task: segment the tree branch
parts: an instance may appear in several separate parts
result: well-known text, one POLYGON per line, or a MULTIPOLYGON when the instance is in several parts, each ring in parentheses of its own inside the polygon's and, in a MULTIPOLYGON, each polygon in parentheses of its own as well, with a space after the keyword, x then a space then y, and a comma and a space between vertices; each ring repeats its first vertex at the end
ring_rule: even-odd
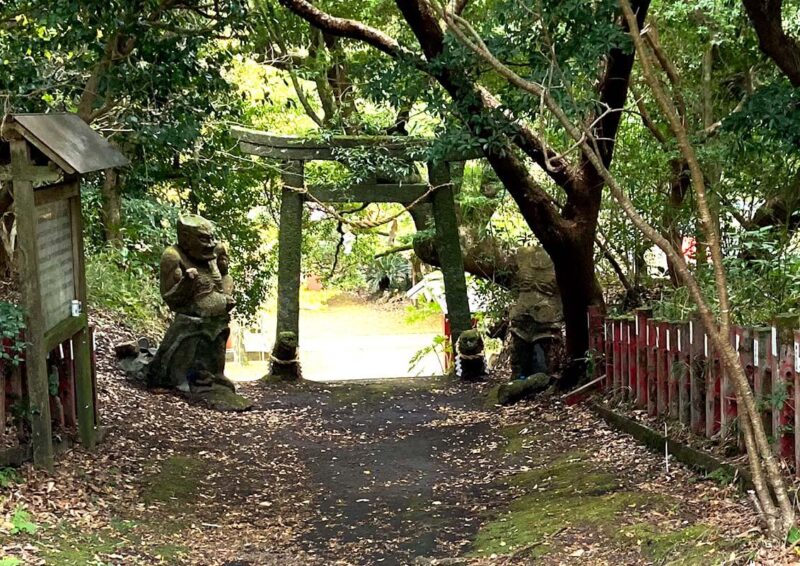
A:
MULTIPOLYGON (((655 27, 651 22, 643 33, 644 37, 660 66, 665 73, 672 86, 672 91, 675 102, 675 106, 683 124, 686 125, 687 112, 686 107, 686 103, 683 97, 680 76, 677 69, 661 47, 655 27)), ((642 24, 639 23, 640 29, 642 24)))
POLYGON ((633 87, 630 87, 641 119, 643 124, 651 133, 658 142, 662 145, 666 145, 667 141, 666 137, 656 125, 645 105, 643 98, 636 93, 633 87))
POLYGON ((783 28, 782 15, 782 0, 743 0, 743 4, 756 32, 761 50, 774 61, 779 68, 789 79, 792 85, 800 88, 800 44, 796 38, 790 36, 783 28))
MULTIPOLYGON (((540 240, 551 243, 563 239, 573 226, 571 222, 566 222, 552 204, 543 188, 533 179, 522 160, 511 149, 512 141, 508 140, 508 150, 503 152, 487 151, 486 157, 518 205, 528 224, 540 240)), ((282 5, 320 29, 334 35, 363 41, 395 58, 406 57, 409 51, 399 45, 397 41, 380 31, 353 20, 334 17, 320 10, 305 0, 280 0, 282 5)), ((474 135, 492 137, 497 132, 487 130, 484 120, 474 119, 501 105, 493 97, 469 81, 460 69, 433 69, 424 61, 417 59, 416 66, 436 79, 451 96, 465 106, 461 116, 474 135)), ((444 51, 444 35, 433 7, 423 0, 397 0, 398 7, 418 41, 428 62, 435 59, 444 51)), ((537 146, 531 141, 527 146, 528 150, 535 154, 534 147, 544 147, 541 143, 537 146)), ((542 150, 542 155, 552 155, 551 151, 542 150)), ((531 133, 522 136, 536 139, 531 133)))
POLYGON ((379 30, 355 20, 335 17, 319 9, 306 0, 279 0, 280 4, 318 28, 332 35, 342 37, 359 40, 396 59, 411 56, 416 59, 414 55, 400 45, 394 38, 379 30))
MULTIPOLYGON (((598 141, 598 147, 604 164, 607 168, 612 160, 616 136, 628 93, 631 73, 635 57, 635 51, 627 52, 618 47, 614 47, 608 53, 605 70, 599 85, 599 96, 600 108, 603 114, 600 120, 592 129, 592 134, 598 141)), ((651 0, 634 0, 633 4, 638 24, 643 25, 651 0)), ((623 32, 627 33, 630 29, 627 21, 623 19, 621 25, 623 32)), ((587 168, 590 164, 584 159, 584 164, 587 168)))

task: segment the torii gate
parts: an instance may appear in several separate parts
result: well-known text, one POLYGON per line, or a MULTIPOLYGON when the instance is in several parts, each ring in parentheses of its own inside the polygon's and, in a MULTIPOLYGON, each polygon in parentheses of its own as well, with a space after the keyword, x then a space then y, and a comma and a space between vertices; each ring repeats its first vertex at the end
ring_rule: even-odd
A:
POLYGON ((299 363, 294 352, 281 352, 278 346, 281 333, 292 332, 299 342, 299 310, 303 203, 311 197, 318 202, 399 203, 407 206, 424 202, 431 203, 435 225, 435 240, 444 280, 446 300, 454 348, 461 333, 473 328, 468 298, 449 163, 464 161, 476 156, 462 154, 427 163, 429 184, 381 183, 376 182, 354 185, 345 190, 319 186, 306 186, 304 178, 305 162, 316 160, 339 161, 345 149, 362 149, 411 162, 418 161, 421 150, 430 144, 430 140, 384 136, 337 136, 324 140, 291 136, 281 136, 235 126, 231 131, 243 153, 284 161, 280 212, 278 296, 276 339, 271 373, 276 375, 279 364, 293 364, 299 374, 299 363))

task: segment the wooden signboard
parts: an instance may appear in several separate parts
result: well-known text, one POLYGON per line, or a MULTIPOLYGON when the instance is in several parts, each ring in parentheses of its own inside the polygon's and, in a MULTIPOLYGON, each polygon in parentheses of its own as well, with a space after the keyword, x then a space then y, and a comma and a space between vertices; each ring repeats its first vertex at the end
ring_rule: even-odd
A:
POLYGON ((71 302, 77 298, 76 291, 74 266, 73 221, 68 200, 61 200, 36 207, 37 223, 36 227, 40 280, 40 291, 46 332, 71 316, 71 302))
POLYGON ((55 347, 68 342, 71 349, 77 419, 81 442, 88 448, 94 447, 96 432, 92 370, 91 339, 86 315, 72 308, 75 300, 83 308, 87 297, 84 258, 80 195, 81 174, 127 165, 127 159, 74 114, 15 114, 0 122, 0 144, 8 144, 9 163, 0 163, 0 174, 12 182, 18 232, 19 282, 26 322, 25 337, 27 343, 25 354, 27 393, 30 410, 32 456, 36 466, 52 469, 53 461, 48 353, 55 347))

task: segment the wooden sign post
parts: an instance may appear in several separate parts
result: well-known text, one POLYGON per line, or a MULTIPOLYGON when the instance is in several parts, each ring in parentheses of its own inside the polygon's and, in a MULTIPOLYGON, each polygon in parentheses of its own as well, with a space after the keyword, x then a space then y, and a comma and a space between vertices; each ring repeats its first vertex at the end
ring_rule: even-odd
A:
POLYGON ((10 145, 10 180, 12 184, 19 245, 19 279, 26 325, 25 338, 25 361, 30 422, 32 431, 31 450, 35 466, 53 469, 53 450, 50 405, 51 386, 48 371, 48 353, 62 343, 71 346, 74 363, 74 394, 80 442, 89 449, 95 446, 96 426, 92 372, 92 346, 87 316, 84 312, 87 296, 79 179, 82 174, 128 164, 124 157, 76 116, 69 114, 23 114, 6 117, 2 137, 10 145))

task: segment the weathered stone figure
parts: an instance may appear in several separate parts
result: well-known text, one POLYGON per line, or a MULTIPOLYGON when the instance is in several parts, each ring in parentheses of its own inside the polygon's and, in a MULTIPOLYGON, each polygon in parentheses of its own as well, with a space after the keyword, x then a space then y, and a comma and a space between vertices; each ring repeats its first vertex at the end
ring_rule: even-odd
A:
POLYGON ((537 247, 522 247, 517 250, 516 259, 518 274, 518 296, 509 313, 509 320, 511 359, 512 372, 515 377, 527 377, 535 373, 552 374, 555 370, 561 339, 561 325, 563 321, 562 305, 555 278, 555 271, 551 260, 543 248, 537 247))
POLYGON ((462 379, 471 380, 479 380, 486 376, 486 364, 484 354, 484 343, 480 334, 477 330, 473 329, 462 332, 457 341, 456 364, 456 375, 462 379))
POLYGON ((198 215, 185 215, 178 220, 178 243, 166 249, 162 256, 160 268, 160 290, 163 298, 175 316, 154 358, 147 368, 147 382, 149 386, 175 388, 207 402, 211 407, 223 410, 243 410, 250 407, 249 402, 235 393, 235 385, 224 376, 226 342, 229 336, 230 312, 235 304, 233 297, 233 282, 228 273, 228 256, 226 248, 216 241, 214 224, 198 215))

